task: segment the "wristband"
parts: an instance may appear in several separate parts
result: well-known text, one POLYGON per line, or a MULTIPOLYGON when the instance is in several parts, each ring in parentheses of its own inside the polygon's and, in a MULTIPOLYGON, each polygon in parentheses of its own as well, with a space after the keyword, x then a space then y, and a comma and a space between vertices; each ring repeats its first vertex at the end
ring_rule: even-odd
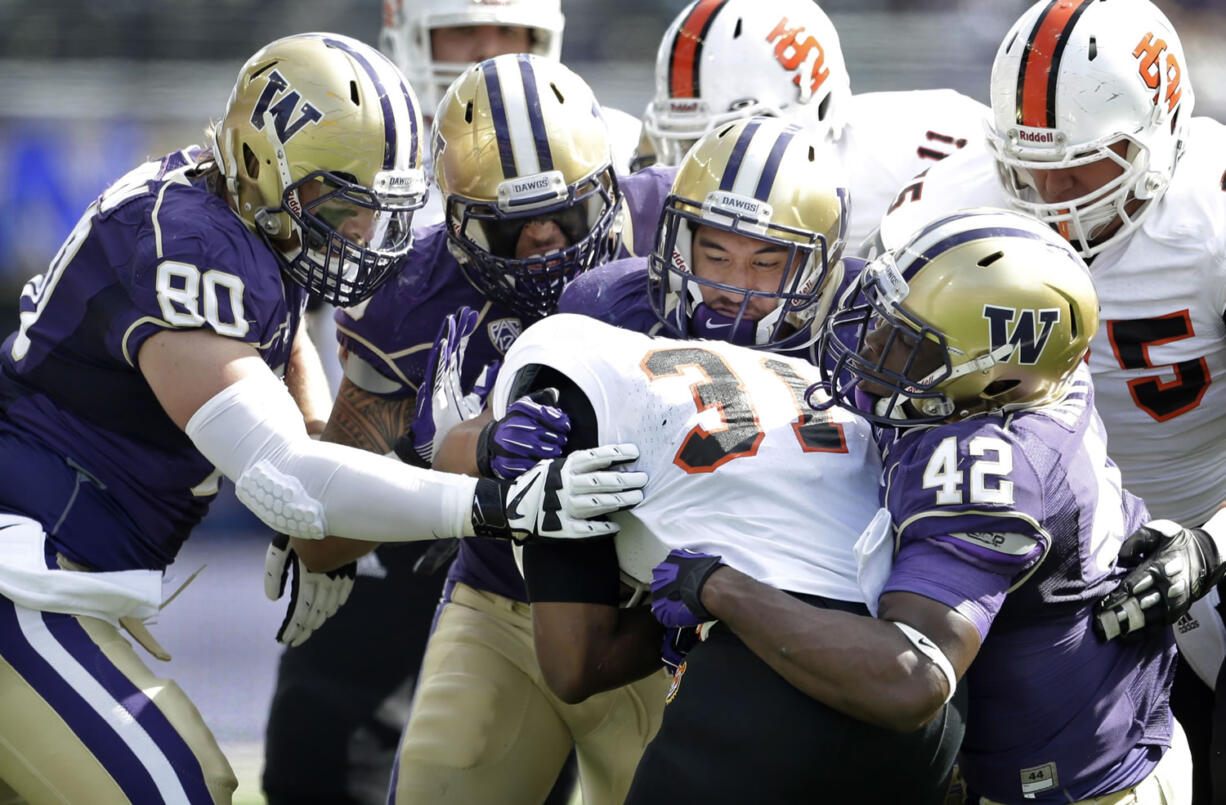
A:
POLYGON ((942 651, 933 641, 911 626, 897 621, 891 621, 907 638, 916 649, 934 663, 946 678, 948 685, 948 692, 943 703, 948 703, 957 687, 957 678, 951 663, 942 651))

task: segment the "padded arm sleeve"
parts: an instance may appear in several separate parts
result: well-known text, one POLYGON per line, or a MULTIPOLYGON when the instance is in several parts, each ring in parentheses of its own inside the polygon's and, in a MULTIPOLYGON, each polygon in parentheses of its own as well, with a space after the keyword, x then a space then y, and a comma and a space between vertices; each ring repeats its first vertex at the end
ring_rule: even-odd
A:
POLYGON ((475 478, 421 469, 364 450, 310 439, 296 405, 283 384, 270 373, 257 373, 232 384, 205 403, 188 421, 185 431, 202 454, 235 484, 238 498, 270 527, 299 538, 317 539, 327 535, 382 542, 400 542, 473 535, 471 517, 475 478))

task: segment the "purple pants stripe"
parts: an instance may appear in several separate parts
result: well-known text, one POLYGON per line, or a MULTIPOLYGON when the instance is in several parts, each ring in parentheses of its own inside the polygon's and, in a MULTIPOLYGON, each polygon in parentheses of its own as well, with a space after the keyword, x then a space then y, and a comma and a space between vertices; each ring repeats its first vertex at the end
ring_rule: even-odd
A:
POLYGON ((157 802, 165 799, 150 767, 132 741, 116 730, 69 680, 74 673, 86 673, 120 706, 128 712, 162 755, 191 802, 211 803, 212 799, 205 784, 199 762, 190 748, 153 702, 110 662, 72 615, 41 612, 41 622, 55 642, 79 664, 79 669, 56 668, 29 639, 19 623, 15 604, 0 596, 0 653, 65 721, 81 742, 99 761, 128 797, 135 802, 157 802))

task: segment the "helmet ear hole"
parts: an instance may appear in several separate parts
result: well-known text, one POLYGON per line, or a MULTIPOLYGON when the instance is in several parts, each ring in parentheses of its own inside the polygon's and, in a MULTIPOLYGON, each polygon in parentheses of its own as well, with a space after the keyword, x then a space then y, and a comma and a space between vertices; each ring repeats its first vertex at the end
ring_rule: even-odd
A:
POLYGON ((254 181, 257 180, 260 172, 260 166, 258 158, 249 146, 243 142, 243 161, 244 167, 250 179, 254 181))
POLYGON ((550 82, 550 87, 552 91, 557 99, 559 103, 565 103, 565 98, 556 84, 557 83, 550 82))
POLYGON ((984 397, 989 399, 998 397, 1010 391, 1021 383, 1016 379, 1003 379, 992 382, 985 387, 983 394, 984 397))
POLYGON ((356 105, 360 105, 360 99, 358 86, 356 81, 351 80, 349 83, 351 101, 356 105))

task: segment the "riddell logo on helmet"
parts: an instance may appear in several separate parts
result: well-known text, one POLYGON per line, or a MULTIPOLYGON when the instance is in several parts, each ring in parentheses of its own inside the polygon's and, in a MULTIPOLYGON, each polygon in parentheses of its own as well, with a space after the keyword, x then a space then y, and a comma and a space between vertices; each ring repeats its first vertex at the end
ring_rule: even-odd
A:
POLYGON ((1018 127, 1017 131, 1017 136, 1020 141, 1032 144, 1054 144, 1056 141, 1055 131, 1048 129, 1031 129, 1018 127))
POLYGON ((699 111, 699 102, 696 100, 670 100, 669 105, 669 111, 674 114, 691 114, 699 111))

